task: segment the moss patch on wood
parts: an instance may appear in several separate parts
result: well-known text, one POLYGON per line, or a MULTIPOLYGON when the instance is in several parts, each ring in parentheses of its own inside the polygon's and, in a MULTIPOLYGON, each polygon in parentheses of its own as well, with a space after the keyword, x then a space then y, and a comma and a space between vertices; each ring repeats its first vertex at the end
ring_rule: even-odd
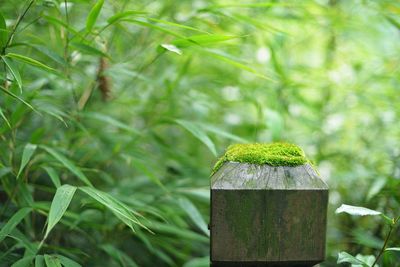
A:
POLYGON ((229 146, 225 154, 218 160, 213 169, 214 174, 224 163, 229 161, 262 165, 265 164, 272 166, 296 166, 304 164, 308 162, 304 152, 299 146, 292 144, 278 142, 280 143, 261 144, 263 143, 245 144, 236 144, 229 146))

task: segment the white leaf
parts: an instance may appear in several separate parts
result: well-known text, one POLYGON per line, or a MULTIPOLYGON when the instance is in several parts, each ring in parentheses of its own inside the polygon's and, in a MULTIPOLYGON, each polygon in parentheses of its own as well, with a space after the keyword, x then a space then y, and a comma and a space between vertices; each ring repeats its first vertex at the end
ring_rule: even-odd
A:
POLYGON ((182 55, 182 51, 177 47, 175 45, 167 44, 161 44, 161 48, 162 47, 169 51, 176 53, 180 55, 182 55))
POLYGON ((347 213, 351 215, 364 216, 369 215, 373 216, 377 215, 381 215, 382 213, 378 211, 372 210, 367 208, 342 204, 336 211, 337 215, 339 213, 347 213))

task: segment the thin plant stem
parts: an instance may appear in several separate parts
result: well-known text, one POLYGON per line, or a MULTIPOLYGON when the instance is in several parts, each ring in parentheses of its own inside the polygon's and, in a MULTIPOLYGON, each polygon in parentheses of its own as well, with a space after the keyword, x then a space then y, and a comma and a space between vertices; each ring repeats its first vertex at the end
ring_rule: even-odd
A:
POLYGON ((384 253, 388 243, 389 239, 394 228, 394 224, 392 225, 391 225, 388 233, 385 239, 384 244, 381 249, 377 257, 371 267, 374 267, 377 263, 382 255, 384 253))
POLYGON ((13 28, 9 37, 5 45, 2 50, 1 55, 4 55, 8 46, 9 46, 17 29, 19 25, 22 21, 29 10, 32 6, 34 4, 35 0, 31 0, 28 5, 26 9, 24 11, 18 18, 16 23, 13 28))

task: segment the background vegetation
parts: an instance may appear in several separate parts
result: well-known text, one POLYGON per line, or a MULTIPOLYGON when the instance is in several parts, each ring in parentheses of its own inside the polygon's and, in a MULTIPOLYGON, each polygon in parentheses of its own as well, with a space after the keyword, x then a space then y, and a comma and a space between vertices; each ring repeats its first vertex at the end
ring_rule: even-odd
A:
MULTIPOLYGON (((354 218, 333 213, 343 203, 376 209, 394 218, 400 214, 400 131, 399 56, 400 4, 396 1, 272 1, 268 2, 208 1, 149 1, 15 0, 1 2, 0 31, 1 62, 0 113, 0 266, 61 266, 174 266, 208 266, 209 243, 207 227, 209 208, 209 175, 213 165, 229 144, 241 142, 267 142, 283 140, 299 144, 314 162, 331 189, 330 199, 327 261, 322 266, 336 266, 338 252, 345 250, 352 254, 377 255, 390 226, 373 217, 354 218)), ((397 251, 387 251, 378 263, 382 266, 399 266, 400 256, 397 251)), ((389 246, 400 246, 400 232, 398 227, 392 234, 389 246)))

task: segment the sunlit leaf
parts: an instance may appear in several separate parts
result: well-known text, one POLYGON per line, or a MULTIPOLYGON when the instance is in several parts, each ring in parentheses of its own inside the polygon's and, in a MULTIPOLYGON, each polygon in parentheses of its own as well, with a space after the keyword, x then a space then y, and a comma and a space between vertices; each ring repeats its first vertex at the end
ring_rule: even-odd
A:
MULTIPOLYGON (((48 217, 48 221, 45 236, 46 238, 50 232, 59 221, 62 217, 67 209, 73 197, 76 190, 76 187, 66 184, 58 188, 56 192, 52 201, 48 217)), ((47 260, 46 263, 47 265, 47 260)))
POLYGON ((15 213, 0 230, 0 242, 8 235, 12 232, 15 227, 19 224, 21 220, 25 218, 32 210, 33 209, 29 208, 25 207, 27 208, 22 208, 15 213))
POLYGON ((337 210, 336 208, 336 213, 346 213, 352 215, 360 216, 373 215, 371 216, 381 215, 382 213, 378 211, 372 210, 367 208, 342 204, 337 210))
POLYGON ((161 44, 160 46, 169 51, 175 53, 179 55, 182 55, 182 51, 174 45, 168 44, 161 44))
POLYGON ((94 5, 90 11, 86 21, 86 29, 89 33, 90 32, 95 24, 100 12, 102 7, 104 3, 104 0, 98 0, 95 5, 94 5))
POLYGON ((400 252, 400 247, 388 247, 390 248, 386 248, 385 251, 393 251, 400 252))
POLYGON ((35 151, 37 147, 37 145, 28 143, 29 144, 25 145, 23 152, 20 167, 17 176, 18 179, 20 175, 27 164, 35 151))

